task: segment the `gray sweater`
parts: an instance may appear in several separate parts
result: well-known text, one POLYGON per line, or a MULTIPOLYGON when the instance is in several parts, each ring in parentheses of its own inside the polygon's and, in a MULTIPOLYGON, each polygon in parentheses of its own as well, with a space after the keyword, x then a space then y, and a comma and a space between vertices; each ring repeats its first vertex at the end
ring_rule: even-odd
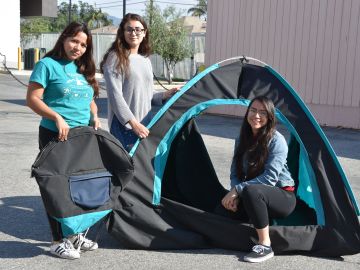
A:
POLYGON ((120 123, 131 129, 130 124, 125 125, 130 119, 135 119, 141 122, 151 109, 151 101, 153 100, 154 104, 161 104, 163 94, 153 90, 153 76, 151 63, 149 59, 137 54, 130 54, 129 58, 130 62, 129 67, 129 75, 126 79, 124 75, 116 70, 117 56, 112 52, 108 57, 103 69, 104 73, 104 77, 106 84, 108 100, 108 124, 110 129, 113 117, 115 114, 120 123))

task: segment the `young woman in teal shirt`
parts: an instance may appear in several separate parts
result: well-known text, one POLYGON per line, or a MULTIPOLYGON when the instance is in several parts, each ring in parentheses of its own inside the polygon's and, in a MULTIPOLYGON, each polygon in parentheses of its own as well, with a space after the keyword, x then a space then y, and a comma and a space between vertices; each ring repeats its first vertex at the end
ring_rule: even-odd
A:
MULTIPOLYGON (((92 53, 93 48, 92 43, 92 36, 86 25, 79 23, 73 22, 66 27, 58 39, 53 49, 46 54, 36 65, 31 75, 26 98, 27 104, 31 109, 42 117, 39 129, 39 146, 40 150, 46 146, 46 144, 55 139, 62 141, 66 141, 70 129, 75 127, 93 125, 95 129, 100 128, 100 122, 97 113, 97 107, 94 99, 99 93, 99 89, 98 84, 95 78, 95 65, 92 53)), ((51 253, 57 256, 68 259, 75 259, 81 257, 77 248, 81 242, 81 250, 92 250, 97 249, 98 245, 89 239, 85 238, 82 234, 65 238, 63 237, 60 223, 48 216, 53 239, 50 249, 51 253)))

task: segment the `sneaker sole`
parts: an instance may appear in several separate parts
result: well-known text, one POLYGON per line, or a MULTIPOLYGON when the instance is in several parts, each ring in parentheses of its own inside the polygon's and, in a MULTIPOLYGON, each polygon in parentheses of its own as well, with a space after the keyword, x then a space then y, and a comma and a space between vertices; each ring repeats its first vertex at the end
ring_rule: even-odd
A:
POLYGON ((82 246, 80 250, 83 251, 93 251, 98 249, 98 247, 92 247, 89 249, 83 247, 82 246))
POLYGON ((274 253, 273 252, 265 256, 257 258, 251 258, 244 256, 243 260, 247 262, 253 263, 257 263, 265 261, 273 257, 274 257, 274 253))
MULTIPOLYGON (((79 249, 82 251, 93 251, 98 249, 98 244, 96 244, 90 247, 91 248, 86 248, 83 246, 79 249)), ((77 247, 79 246, 74 246, 75 249, 79 248, 77 247)))
POLYGON ((75 259, 79 259, 80 257, 81 256, 77 257, 72 257, 62 256, 58 253, 55 252, 55 251, 51 251, 49 252, 59 258, 66 259, 74 260, 75 259))

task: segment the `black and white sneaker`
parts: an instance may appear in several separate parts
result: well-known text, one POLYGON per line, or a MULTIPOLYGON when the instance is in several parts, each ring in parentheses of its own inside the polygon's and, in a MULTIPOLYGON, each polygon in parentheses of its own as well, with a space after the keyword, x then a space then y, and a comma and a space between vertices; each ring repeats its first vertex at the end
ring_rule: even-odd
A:
POLYGON ((265 261, 273 257, 274 255, 274 253, 271 247, 270 246, 260 245, 256 245, 252 248, 252 252, 251 252, 243 257, 244 261, 249 262, 256 263, 265 261))
POLYGON ((68 239, 64 238, 62 241, 62 242, 54 244, 50 246, 50 252, 55 255, 62 258, 67 259, 76 259, 80 258, 80 254, 78 250, 75 249, 73 245, 68 239))
POLYGON ((78 250, 88 251, 92 251, 98 249, 98 244, 95 242, 85 237, 83 233, 75 235, 69 237, 69 239, 72 243, 75 249, 76 248, 78 250), (79 248, 80 245, 80 250, 79 248))

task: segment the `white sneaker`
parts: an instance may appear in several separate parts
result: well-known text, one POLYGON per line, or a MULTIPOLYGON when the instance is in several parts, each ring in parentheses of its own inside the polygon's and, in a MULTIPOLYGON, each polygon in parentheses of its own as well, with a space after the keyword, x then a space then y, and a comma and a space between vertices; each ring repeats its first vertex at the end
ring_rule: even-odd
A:
POLYGON ((80 258, 80 254, 79 251, 76 250, 73 245, 68 239, 64 238, 62 242, 55 244, 51 245, 50 248, 50 252, 55 255, 62 258, 69 259, 76 259, 80 258))
POLYGON ((69 238, 69 239, 72 243, 74 247, 74 248, 78 249, 79 245, 81 245, 80 249, 86 251, 92 251, 98 249, 98 244, 95 242, 87 238, 82 234, 78 234, 70 237, 69 238))

